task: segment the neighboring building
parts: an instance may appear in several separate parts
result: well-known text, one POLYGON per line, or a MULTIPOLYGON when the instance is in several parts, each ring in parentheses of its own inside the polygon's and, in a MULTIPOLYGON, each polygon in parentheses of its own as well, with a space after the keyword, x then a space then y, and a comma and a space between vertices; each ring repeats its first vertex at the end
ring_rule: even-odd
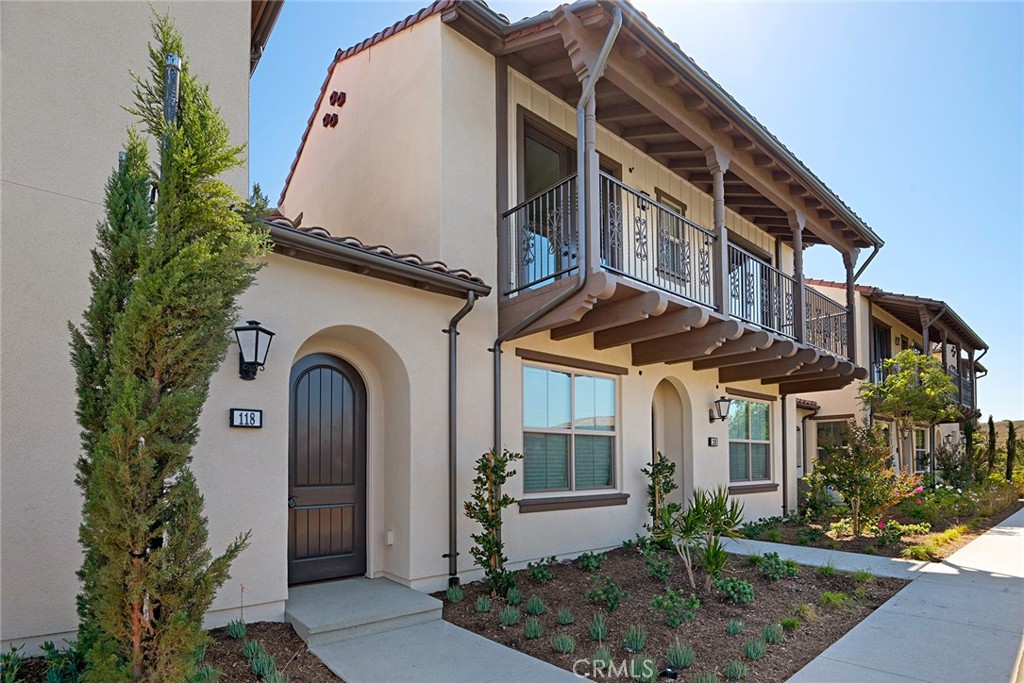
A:
MULTIPOLYGON (((890 292, 868 286, 856 285, 856 307, 858 355, 869 363, 869 381, 879 382, 884 379, 883 361, 907 349, 929 353, 939 361, 956 387, 954 399, 958 412, 957 420, 935 426, 918 425, 907 434, 901 434, 882 416, 870 416, 883 424, 898 462, 906 469, 922 473, 932 471, 934 450, 944 443, 951 446, 960 445, 962 435, 961 425, 980 416, 977 406, 977 379, 988 373, 979 360, 988 352, 988 344, 946 303, 939 300, 890 292)), ((840 390, 819 393, 814 397, 821 409, 811 418, 814 429, 807 436, 809 447, 804 465, 808 467, 823 442, 839 440, 842 424, 851 418, 859 421, 869 418, 868 412, 859 398, 859 385, 851 385, 840 390)), ((842 283, 818 280, 807 280, 828 296, 837 296, 846 289, 842 283)))
MULTIPOLYGON (((147 42, 152 40, 151 12, 170 12, 182 32, 194 72, 208 82, 236 143, 248 143, 249 79, 282 5, 279 1, 255 0, 251 3, 9 2, 0 3, 0 61, 2 65, 2 259, 0 263, 2 364, 0 442, 2 456, 0 600, 0 648, 16 641, 35 646, 47 638, 59 643, 76 628, 75 598, 81 553, 77 538, 82 496, 73 481, 80 447, 67 321, 78 321, 89 299, 90 249, 96 245, 96 223, 103 218, 104 189, 134 118, 121 108, 132 101, 133 84, 128 70, 144 73, 148 66, 147 42)), ((210 493, 225 487, 205 476, 213 543, 222 547, 242 524, 252 524, 253 515, 236 516, 234 505, 210 493)), ((225 177, 238 192, 247 195, 248 169, 242 166, 225 177)), ((230 602, 219 602, 220 608, 237 602, 237 583, 230 602)), ((269 552, 256 541, 252 556, 269 552)), ((221 414, 204 421, 222 422, 221 414)))

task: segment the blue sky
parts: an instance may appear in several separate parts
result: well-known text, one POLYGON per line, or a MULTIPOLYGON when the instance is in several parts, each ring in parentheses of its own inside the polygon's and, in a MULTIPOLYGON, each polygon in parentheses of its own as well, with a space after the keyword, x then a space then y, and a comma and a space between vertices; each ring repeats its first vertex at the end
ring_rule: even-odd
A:
MULTIPOLYGON (((862 277, 861 283, 946 301, 993 347, 983 361, 991 373, 979 382, 980 408, 998 419, 1024 418, 1024 15, 1024 3, 685 3, 639 1, 634 3, 772 131, 884 238, 887 244, 862 277)), ((251 177, 276 201, 335 49, 349 46, 419 9, 427 3, 304 2, 288 0, 251 83, 251 177)), ((839 252, 817 246, 807 253, 808 276, 834 279, 842 276, 839 252)), ((491 7, 515 20, 549 8, 557 3, 489 1, 491 7)))

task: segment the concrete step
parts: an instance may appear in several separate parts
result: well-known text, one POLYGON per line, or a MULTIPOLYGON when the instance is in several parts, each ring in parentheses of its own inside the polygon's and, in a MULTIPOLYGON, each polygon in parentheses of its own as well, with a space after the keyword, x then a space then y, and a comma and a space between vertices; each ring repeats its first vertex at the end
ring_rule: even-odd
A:
POLYGON ((440 620, 442 615, 442 602, 430 596, 386 579, 369 579, 362 576, 348 579, 290 587, 285 613, 286 620, 293 625, 298 635, 311 647, 377 634, 422 623, 440 620))

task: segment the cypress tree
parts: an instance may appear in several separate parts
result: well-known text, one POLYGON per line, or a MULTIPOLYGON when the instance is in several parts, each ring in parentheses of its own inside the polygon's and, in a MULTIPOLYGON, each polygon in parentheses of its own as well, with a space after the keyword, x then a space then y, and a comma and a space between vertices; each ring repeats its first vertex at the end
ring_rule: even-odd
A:
POLYGON ((266 248, 266 234, 233 210, 242 200, 219 176, 239 164, 242 147, 231 145, 228 128, 211 101, 208 88, 191 76, 180 36, 169 17, 156 17, 148 78, 136 76, 134 113, 160 148, 160 173, 148 172, 148 182, 158 183, 157 203, 146 217, 138 201, 138 181, 145 163, 143 142, 129 142, 130 161, 117 177, 130 188, 130 220, 120 218, 120 199, 108 203, 108 236, 101 227, 92 280, 93 296, 82 329, 74 331, 72 343, 80 393, 78 413, 86 452, 79 465, 79 482, 85 493, 81 538, 85 553, 80 611, 89 636, 84 641, 88 681, 185 681, 195 672, 195 655, 207 640, 201 622, 233 561, 248 543, 248 532, 241 534, 216 558, 207 547, 208 533, 202 498, 189 465, 198 434, 198 418, 208 394, 210 379, 230 345, 229 331, 237 317, 236 299, 251 283, 266 248), (164 59, 168 53, 182 56, 177 120, 166 124, 163 115, 164 59), (130 241, 136 251, 113 249, 130 241))
POLYGON ((988 420, 988 443, 987 447, 988 467, 988 472, 990 475, 994 472, 996 455, 996 430, 993 417, 991 414, 988 420))
POLYGON ((1007 482, 1012 480, 1016 452, 1017 440, 1015 434, 1015 427, 1012 420, 1008 420, 1007 449, 1007 456, 1005 476, 1007 482))

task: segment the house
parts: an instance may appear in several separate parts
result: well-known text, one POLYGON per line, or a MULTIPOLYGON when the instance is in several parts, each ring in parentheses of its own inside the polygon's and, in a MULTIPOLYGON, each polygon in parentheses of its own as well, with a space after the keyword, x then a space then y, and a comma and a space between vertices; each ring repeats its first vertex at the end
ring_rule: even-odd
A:
MULTIPOLYGON (((120 108, 133 100, 130 70, 143 73, 148 65, 147 42, 152 39, 152 12, 170 12, 182 33, 195 71, 208 83, 237 144, 248 143, 249 82, 282 5, 279 0, 229 3, 7 2, 0 4, 2 80, 2 255, 0 259, 2 378, 0 385, 0 516, 4 519, 0 536, 0 648, 16 642, 29 645, 29 653, 44 640, 72 639, 77 620, 74 599, 81 556, 77 539, 82 497, 74 482, 80 447, 67 321, 79 321, 89 297, 90 250, 96 245, 96 223, 103 218, 104 186, 116 165, 133 117, 120 108)), ((248 169, 243 166, 224 177, 240 194, 247 195, 248 169)), ((213 523, 214 542, 223 547, 232 532, 213 523)), ((217 516, 217 506, 206 479, 208 508, 217 516)))
MULTIPOLYGON (((857 385, 817 394, 818 412, 809 418, 815 423, 806 436, 811 447, 805 451, 803 466, 809 468, 821 444, 838 438, 843 423, 850 419, 860 421, 871 417, 883 424, 898 463, 907 470, 922 473, 934 471, 934 451, 942 445, 959 446, 963 437, 961 424, 981 417, 977 405, 977 380, 988 372, 980 361, 990 348, 950 305, 940 300, 891 292, 864 285, 857 285, 855 303, 859 348, 858 352, 869 364, 869 381, 880 382, 885 377, 884 360, 908 349, 933 355, 946 371, 956 388, 954 399, 957 409, 957 420, 938 425, 916 425, 909 433, 901 434, 882 416, 871 416, 859 399, 857 385)), ((827 295, 836 296, 845 289, 842 283, 820 280, 808 280, 827 295)))

